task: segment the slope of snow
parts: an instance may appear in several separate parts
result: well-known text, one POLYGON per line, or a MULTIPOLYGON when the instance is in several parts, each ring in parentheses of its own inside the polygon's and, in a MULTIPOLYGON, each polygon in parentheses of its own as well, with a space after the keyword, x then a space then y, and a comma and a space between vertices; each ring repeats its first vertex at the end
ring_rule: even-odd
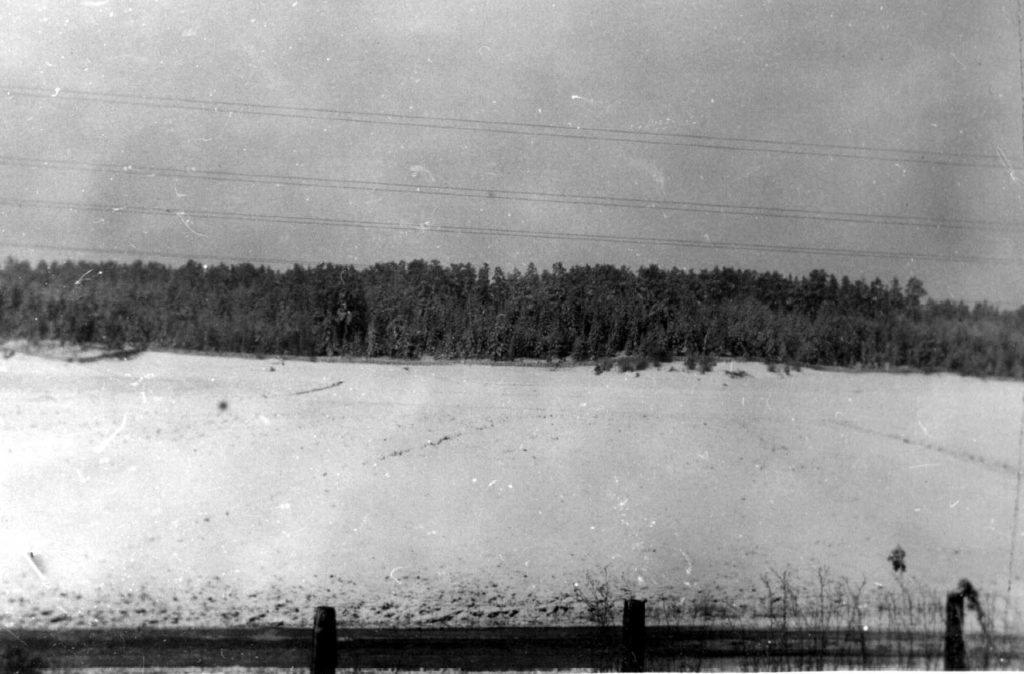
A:
MULTIPOLYGON (((987 591, 1007 588, 1022 385, 957 377, 810 371, 784 376, 752 363, 725 363, 706 376, 673 368, 595 376, 591 368, 500 367, 474 364, 311 363, 146 353, 132 360, 75 364, 18 356, 0 362, 0 616, 5 627, 309 624, 314 605, 335 605, 342 624, 505 624, 578 622, 587 618, 573 586, 606 577, 616 590, 664 603, 687 602, 703 591, 741 606, 752 601, 762 574, 791 567, 809 578, 822 565, 834 575, 893 586, 887 554, 898 543, 906 550, 910 576, 941 591, 965 577, 987 591)), ((1021 585, 1022 559, 1015 566, 1014 595, 1021 585)))

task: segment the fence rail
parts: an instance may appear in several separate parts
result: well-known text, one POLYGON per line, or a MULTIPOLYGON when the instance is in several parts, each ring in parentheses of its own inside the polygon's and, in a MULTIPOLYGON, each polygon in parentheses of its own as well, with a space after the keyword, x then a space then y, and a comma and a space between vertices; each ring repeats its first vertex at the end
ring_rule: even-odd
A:
MULTIPOLYGON (((733 671, 885 668, 942 669, 945 633, 872 631, 838 636, 836 631, 647 626, 644 635, 645 668, 656 671, 724 669, 733 671)), ((575 669, 619 670, 624 664, 624 645, 621 630, 595 627, 520 627, 512 628, 337 629, 337 667, 341 669, 411 669, 516 670, 575 669)), ((295 628, 239 629, 167 629, 28 631, 0 632, 0 647, 18 647, 42 657, 49 668, 116 667, 254 667, 311 668, 312 630, 295 628)), ((1001 635, 989 642, 991 669, 1023 669, 1024 637, 1001 635)), ((980 668, 985 644, 980 634, 966 638, 967 664, 980 668)))
POLYGON ((646 602, 628 598, 623 604, 621 632, 608 625, 596 627, 562 627, 391 629, 337 629, 335 608, 322 606, 315 609, 312 631, 294 628, 85 630, 0 632, 0 645, 41 655, 49 668, 106 667, 280 667, 310 669, 311 674, 333 674, 337 669, 400 669, 519 670, 564 669, 691 671, 718 669, 751 671, 786 671, 840 669, 938 669, 940 661, 946 670, 980 669, 1024 669, 1024 636, 994 633, 971 584, 963 579, 956 590, 947 594, 944 630, 871 630, 855 622, 808 628, 797 627, 785 620, 760 628, 724 627, 704 624, 693 626, 646 626, 646 602), (964 635, 965 605, 977 614, 982 634, 964 635))

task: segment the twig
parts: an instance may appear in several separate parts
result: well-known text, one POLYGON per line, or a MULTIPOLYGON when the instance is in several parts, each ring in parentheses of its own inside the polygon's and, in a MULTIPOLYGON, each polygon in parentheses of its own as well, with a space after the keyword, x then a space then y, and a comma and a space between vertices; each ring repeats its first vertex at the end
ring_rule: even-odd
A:
POLYGON ((344 382, 340 380, 328 385, 311 389, 295 392, 294 395, 301 395, 326 390, 337 387, 344 383, 344 382))

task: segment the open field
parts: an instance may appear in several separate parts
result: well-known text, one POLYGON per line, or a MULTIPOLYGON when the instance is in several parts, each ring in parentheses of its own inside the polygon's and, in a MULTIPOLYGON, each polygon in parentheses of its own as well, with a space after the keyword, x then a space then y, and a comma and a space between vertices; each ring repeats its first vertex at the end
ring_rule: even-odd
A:
MULTIPOLYGON (((19 355, 0 362, 0 620, 6 628, 309 626, 314 605, 335 605, 341 626, 571 625, 588 623, 586 596, 595 580, 649 601, 650 610, 670 615, 702 601, 731 616, 763 615, 761 576, 790 567, 811 587, 817 566, 866 586, 865 593, 899 589, 886 556, 897 543, 907 551, 907 583, 944 592, 965 576, 983 591, 1006 592, 1022 384, 933 375, 809 371, 786 376, 754 363, 725 363, 704 376, 676 367, 595 376, 591 367, 502 367, 466 364, 319 363, 146 353, 130 360, 68 363, 19 355)), ((1017 559, 1012 600, 1021 607, 1023 559, 1017 559)))

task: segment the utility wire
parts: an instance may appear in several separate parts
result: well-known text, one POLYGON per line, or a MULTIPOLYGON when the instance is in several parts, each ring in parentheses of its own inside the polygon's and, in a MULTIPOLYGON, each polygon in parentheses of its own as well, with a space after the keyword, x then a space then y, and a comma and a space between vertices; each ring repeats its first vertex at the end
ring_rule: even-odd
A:
POLYGON ((633 245, 654 245, 690 248, 750 251, 760 252, 928 261, 971 264, 977 263, 1019 265, 1024 264, 1024 259, 1010 257, 947 255, 893 251, 833 248, 684 239, 665 237, 649 237, 516 229, 447 225, 419 226, 396 222, 319 218, 222 211, 186 210, 125 205, 71 202, 51 200, 0 198, 0 206, 108 213, 120 213, 193 219, 198 218, 242 222, 367 229, 404 232, 443 233, 548 240, 567 240, 594 243, 613 243, 633 245))
MULTIPOLYGON (((145 256, 151 258, 174 260, 204 260, 243 263, 258 263, 276 265, 284 265, 301 264, 312 266, 320 263, 307 260, 300 260, 293 258, 272 258, 251 256, 247 257, 211 254, 205 253, 178 253, 137 248, 133 246, 121 250, 110 248, 47 244, 4 240, 0 239, 0 246, 23 250, 43 250, 101 255, 132 256, 145 256)), ((346 264, 345 266, 366 266, 346 264)))
POLYGON ((1021 226, 1006 222, 974 219, 952 220, 907 215, 903 216, 857 212, 831 211, 763 206, 749 206, 733 204, 550 192, 493 189, 474 187, 337 179, 307 176, 185 169, 139 165, 128 165, 0 155, 0 165, 37 169, 108 173, 144 177, 160 176, 177 179, 219 181, 249 184, 266 184, 397 193, 476 199, 491 199, 604 207, 778 218, 950 230, 1019 231, 1021 226))
POLYGON ((832 159, 851 159, 981 168, 1004 168, 1002 157, 978 153, 960 153, 795 141, 783 141, 697 134, 689 134, 582 126, 563 126, 533 123, 491 121, 452 117, 383 113, 378 112, 246 103, 218 100, 204 100, 165 96, 147 96, 109 92, 93 92, 74 89, 27 87, 0 83, 9 98, 19 97, 58 100, 67 99, 108 104, 235 114, 257 115, 304 120, 318 120, 513 135, 517 135, 662 146, 679 146, 705 149, 824 157, 832 159))

